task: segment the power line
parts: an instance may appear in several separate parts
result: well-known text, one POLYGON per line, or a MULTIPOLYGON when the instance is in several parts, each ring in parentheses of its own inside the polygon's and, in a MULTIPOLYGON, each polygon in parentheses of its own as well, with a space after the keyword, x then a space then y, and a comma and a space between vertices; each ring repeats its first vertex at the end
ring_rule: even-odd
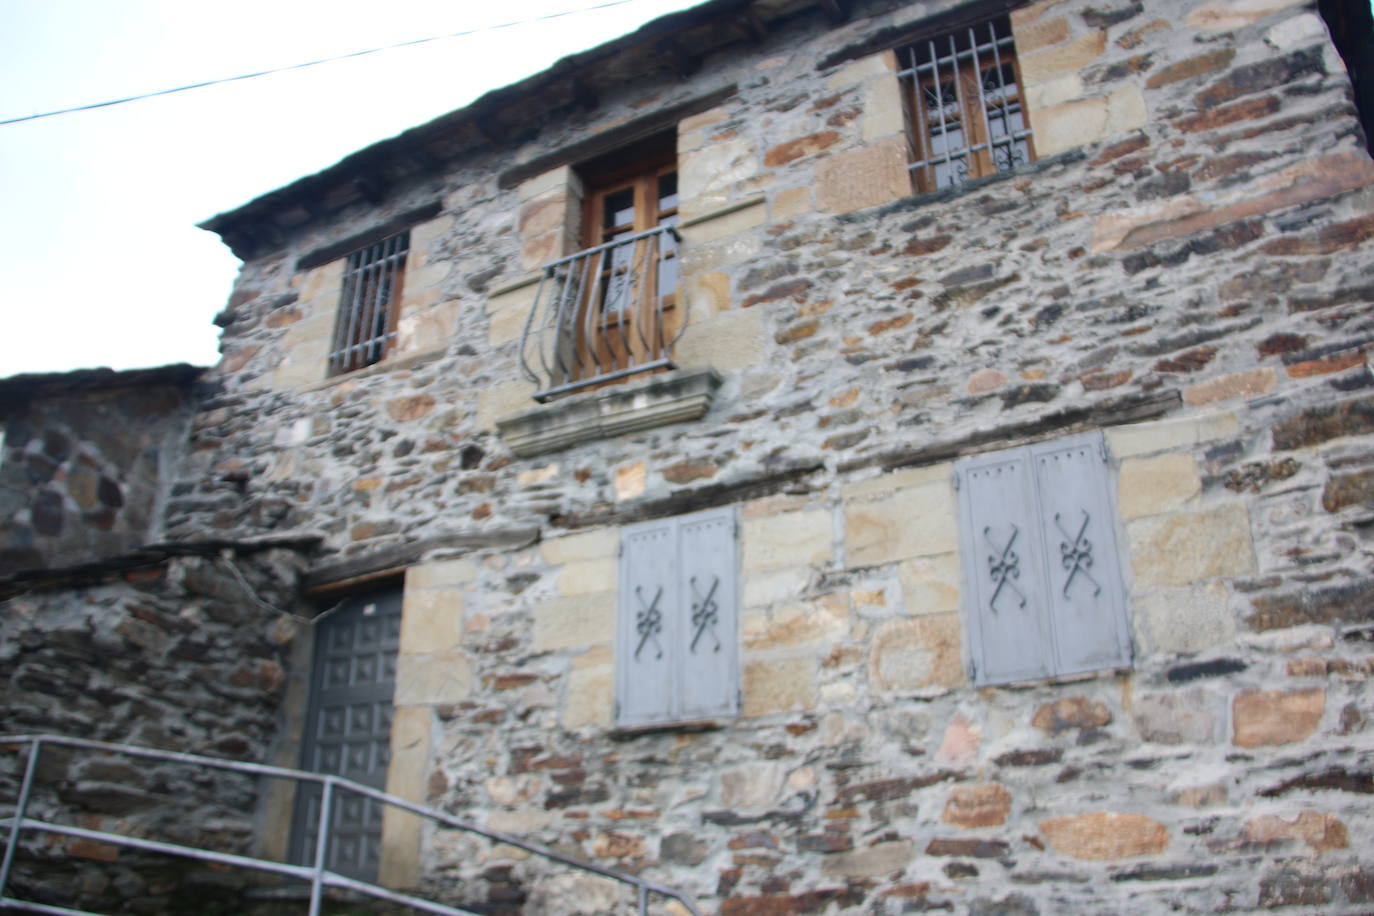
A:
POLYGON ((91 110, 227 83, 245 80, 312 67, 318 65, 451 38, 461 37, 545 21, 627 4, 635 0, 608 0, 593 6, 467 30, 401 42, 390 45, 351 52, 331 57, 234 76, 204 81, 167 89, 153 91, 102 102, 49 111, 0 121, 0 126, 8 125, 71 113, 91 110))

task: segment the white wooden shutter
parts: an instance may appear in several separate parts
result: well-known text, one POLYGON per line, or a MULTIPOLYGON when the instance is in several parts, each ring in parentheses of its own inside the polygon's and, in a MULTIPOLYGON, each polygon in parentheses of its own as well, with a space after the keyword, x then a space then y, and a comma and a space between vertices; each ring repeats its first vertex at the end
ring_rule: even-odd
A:
POLYGON ((1130 643, 1125 596, 1116 537, 1115 513, 1102 434, 1096 433, 1031 447, 1045 565, 1046 600, 1056 651, 1055 674, 1069 674, 1127 665, 1130 660, 1130 643))
POLYGON ((1023 448, 968 459, 959 464, 961 552, 966 588, 965 604, 970 656, 975 684, 999 683, 1044 677, 1051 673, 1051 641, 1044 604, 1041 528, 1036 522, 1029 454, 1023 448))
POLYGON ((676 691, 674 644, 680 639, 676 556, 677 526, 675 520, 668 519, 626 527, 622 534, 619 576, 616 659, 616 723, 625 727, 668 721, 673 715, 672 701, 676 691))
POLYGON ((682 517, 679 527, 679 613, 682 624, 679 651, 680 688, 678 718, 686 720, 733 714, 738 708, 738 637, 736 572, 737 542, 734 510, 726 508, 682 517))

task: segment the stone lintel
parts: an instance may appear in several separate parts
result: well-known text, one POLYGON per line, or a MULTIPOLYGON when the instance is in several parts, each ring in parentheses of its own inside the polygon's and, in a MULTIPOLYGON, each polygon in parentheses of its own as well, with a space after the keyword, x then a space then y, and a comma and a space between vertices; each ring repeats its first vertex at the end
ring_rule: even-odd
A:
POLYGON ((693 369, 654 375, 639 381, 606 388, 556 401, 497 421, 498 432, 518 457, 529 457, 563 449, 581 443, 702 417, 707 412, 722 381, 721 375, 712 369, 693 369))
POLYGON ((361 579, 370 579, 398 574, 436 551, 466 551, 486 549, 516 549, 537 542, 540 532, 536 526, 453 533, 370 551, 345 559, 316 565, 307 571, 303 583, 306 594, 316 594, 347 586, 361 579))

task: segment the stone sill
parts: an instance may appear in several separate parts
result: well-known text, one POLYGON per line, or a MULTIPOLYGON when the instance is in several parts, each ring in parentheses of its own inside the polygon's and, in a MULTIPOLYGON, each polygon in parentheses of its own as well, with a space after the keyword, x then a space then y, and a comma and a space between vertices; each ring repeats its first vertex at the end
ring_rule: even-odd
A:
POLYGON ((304 392, 311 392, 325 390, 347 381, 356 381, 389 372, 416 368, 444 355, 447 350, 447 345, 439 347, 386 357, 380 361, 364 368, 333 376, 302 386, 300 390, 304 392))
POLYGON ((1043 678, 994 683, 970 683, 977 690, 995 689, 1026 690, 1040 687, 1066 685, 1095 680, 1129 677, 1135 675, 1135 668, 1128 666, 1118 666, 1089 671, 1047 676, 1043 678))
POLYGON ((530 457, 571 447, 583 443, 699 418, 706 414, 722 381, 721 375, 711 369, 693 369, 651 375, 644 379, 572 396, 496 421, 500 436, 518 457, 530 457))
POLYGON ((670 732, 700 732, 721 730, 730 727, 733 723, 733 718, 713 718, 646 724, 631 726, 614 726, 607 731, 607 735, 614 740, 629 740, 643 735, 670 732))

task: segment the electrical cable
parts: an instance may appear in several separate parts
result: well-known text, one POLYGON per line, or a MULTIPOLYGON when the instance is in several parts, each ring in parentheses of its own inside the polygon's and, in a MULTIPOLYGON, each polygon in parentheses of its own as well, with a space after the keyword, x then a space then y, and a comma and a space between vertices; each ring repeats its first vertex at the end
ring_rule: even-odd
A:
POLYGON ((510 28, 628 4, 636 0, 608 0, 595 5, 575 10, 564 11, 526 19, 407 41, 381 47, 366 49, 292 65, 273 68, 235 76, 203 81, 177 87, 149 92, 102 102, 49 111, 0 121, 0 126, 8 125, 66 114, 97 109, 180 92, 302 69, 323 64, 436 41, 510 28))

